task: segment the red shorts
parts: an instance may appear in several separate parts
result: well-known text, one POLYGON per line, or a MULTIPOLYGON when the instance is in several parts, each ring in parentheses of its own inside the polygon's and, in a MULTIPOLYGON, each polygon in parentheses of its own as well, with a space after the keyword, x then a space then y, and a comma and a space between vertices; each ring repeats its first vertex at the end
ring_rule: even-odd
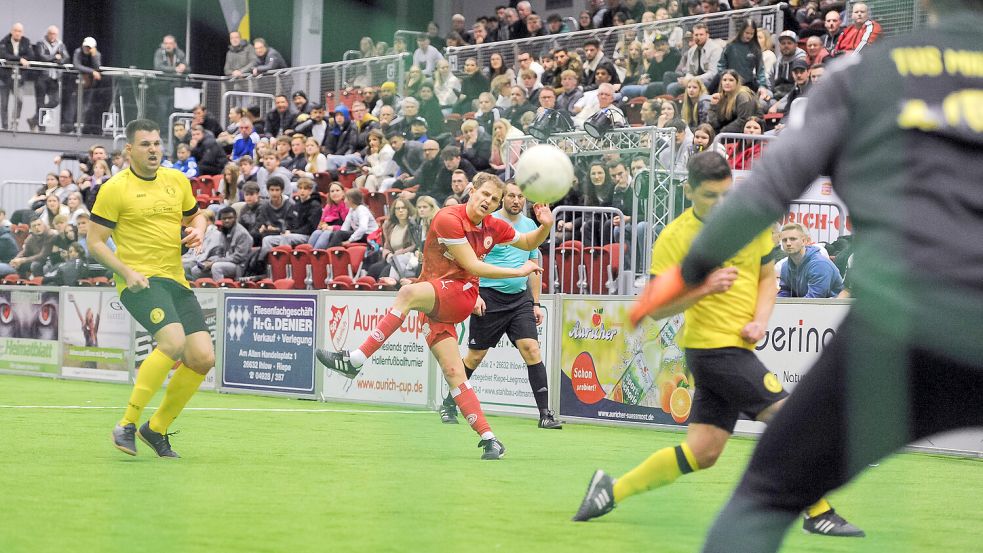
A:
POLYGON ((427 343, 430 348, 436 343, 446 338, 457 340, 458 336, 455 325, 464 321, 471 315, 478 297, 478 286, 474 283, 455 280, 435 279, 428 281, 434 289, 435 295, 434 307, 430 313, 424 315, 424 323, 430 326, 426 336, 427 343))

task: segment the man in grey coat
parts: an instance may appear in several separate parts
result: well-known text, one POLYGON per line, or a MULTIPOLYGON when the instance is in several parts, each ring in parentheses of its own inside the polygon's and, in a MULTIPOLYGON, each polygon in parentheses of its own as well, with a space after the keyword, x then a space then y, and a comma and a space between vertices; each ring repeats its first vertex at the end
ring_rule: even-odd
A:
POLYGON ((187 58, 185 52, 179 48, 173 35, 167 35, 163 37, 161 46, 156 50, 154 57, 154 69, 169 74, 183 75, 190 72, 187 62, 187 58))
POLYGON ((242 40, 240 33, 234 31, 229 34, 229 46, 224 67, 224 75, 231 77, 238 78, 251 73, 253 69, 257 64, 256 55, 252 45, 247 41, 242 40))

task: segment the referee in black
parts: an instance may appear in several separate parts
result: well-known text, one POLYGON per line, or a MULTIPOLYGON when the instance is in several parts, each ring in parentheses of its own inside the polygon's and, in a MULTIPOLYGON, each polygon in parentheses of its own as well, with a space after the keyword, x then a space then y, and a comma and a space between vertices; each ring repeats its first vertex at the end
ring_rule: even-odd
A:
MULTIPOLYGON (((496 279, 480 278, 479 297, 473 315, 470 319, 468 353, 464 360, 466 375, 470 378, 491 347, 495 347, 505 334, 519 352, 527 367, 529 383, 539 412, 539 427, 546 429, 562 429, 562 424, 549 409, 547 371, 542 359, 539 345, 537 327, 543 320, 543 313, 538 302, 541 289, 541 275, 533 273, 527 277, 496 279)), ((526 200, 520 188, 509 181, 502 202, 502 208, 492 215, 511 224, 518 233, 534 230, 539 224, 523 214, 526 200)), ((539 259, 539 250, 526 251, 507 245, 497 245, 484 257, 484 262, 501 267, 521 267, 528 259, 539 259)), ((439 411, 443 423, 457 424, 457 408, 449 393, 439 411)), ((480 187, 481 172, 475 177, 474 188, 480 187)))
POLYGON ((810 96, 803 117, 795 117, 746 181, 713 213, 682 265, 682 278, 692 287, 780 216, 819 174, 831 175, 835 188, 849 208, 856 235, 852 273, 856 302, 830 343, 763 434, 739 486, 709 532, 704 552, 776 552, 786 531, 804 507, 852 479, 867 466, 910 442, 938 433, 983 424, 983 239, 983 97, 983 0, 921 0, 933 15, 930 27, 879 42, 858 54, 836 60, 810 96))

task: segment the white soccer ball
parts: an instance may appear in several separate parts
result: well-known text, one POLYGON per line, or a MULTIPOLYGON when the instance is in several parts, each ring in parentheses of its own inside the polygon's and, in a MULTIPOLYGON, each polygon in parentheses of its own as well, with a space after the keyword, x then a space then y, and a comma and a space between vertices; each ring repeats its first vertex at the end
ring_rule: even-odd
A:
POLYGON ((547 204, 555 202, 566 196, 570 189, 574 180, 574 168, 567 154, 555 146, 546 144, 539 144, 525 151, 516 164, 515 181, 528 199, 535 203, 543 203, 547 204))

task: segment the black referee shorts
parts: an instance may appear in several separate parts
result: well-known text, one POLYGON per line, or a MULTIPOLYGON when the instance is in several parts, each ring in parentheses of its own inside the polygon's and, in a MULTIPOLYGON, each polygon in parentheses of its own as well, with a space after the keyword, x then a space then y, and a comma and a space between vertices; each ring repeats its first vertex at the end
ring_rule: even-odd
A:
POLYGON ((168 278, 149 277, 150 286, 138 292, 133 292, 125 288, 120 294, 120 300, 132 316, 153 336, 167 324, 178 323, 183 326, 185 335, 208 330, 202 311, 193 291, 168 278))
POLYGON ((776 376, 766 368, 752 351, 735 347, 702 349, 687 348, 685 354, 688 367, 693 374, 696 388, 690 422, 708 424, 732 432, 741 413, 753 420, 766 408, 788 396, 776 376))
POLYGON ((474 350, 486 350, 495 347, 503 335, 507 335, 513 345, 520 339, 527 339, 539 340, 533 307, 533 298, 529 290, 514 294, 504 293, 491 288, 481 287, 479 291, 480 297, 485 301, 486 307, 484 316, 471 316, 470 321, 468 348, 474 350))

